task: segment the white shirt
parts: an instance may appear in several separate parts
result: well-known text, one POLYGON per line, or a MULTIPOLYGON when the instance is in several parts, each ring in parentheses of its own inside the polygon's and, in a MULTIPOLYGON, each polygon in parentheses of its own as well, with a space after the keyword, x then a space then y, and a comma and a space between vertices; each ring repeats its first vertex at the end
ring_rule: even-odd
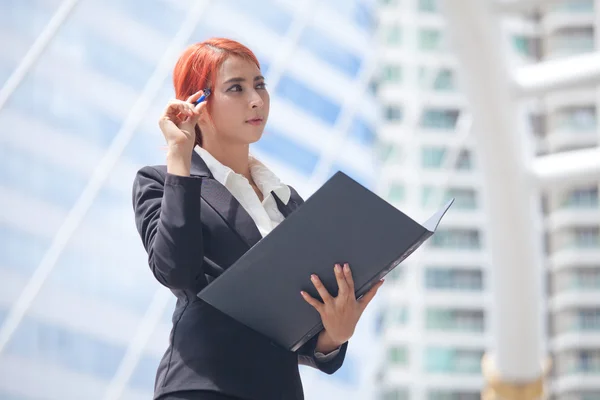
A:
MULTIPOLYGON (((279 178, 254 156, 249 155, 250 172, 253 180, 263 195, 262 203, 249 182, 244 176, 235 172, 230 168, 221 163, 202 147, 196 146, 195 151, 204 161, 216 180, 226 187, 253 219, 263 238, 285 219, 279 210, 271 192, 273 191, 285 205, 290 201, 291 191, 289 187, 281 182, 279 178)), ((315 355, 319 361, 326 362, 334 358, 338 354, 339 348, 326 355, 317 351, 315 355)))
POLYGON ((291 196, 291 191, 289 187, 281 182, 279 178, 263 164, 253 156, 249 154, 249 164, 251 176, 263 195, 262 203, 247 178, 221 163, 202 147, 196 146, 195 150, 202 158, 216 180, 228 189, 253 219, 263 238, 283 221, 284 217, 279 210, 271 191, 275 192, 284 204, 288 203, 291 196))

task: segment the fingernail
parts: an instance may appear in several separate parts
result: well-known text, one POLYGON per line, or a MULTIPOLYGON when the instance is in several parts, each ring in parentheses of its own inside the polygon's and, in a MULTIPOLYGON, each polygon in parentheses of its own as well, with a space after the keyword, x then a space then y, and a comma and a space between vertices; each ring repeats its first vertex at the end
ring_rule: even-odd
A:
POLYGON ((305 292, 304 291, 300 291, 300 294, 303 296, 305 296, 305 292))
POLYGON ((317 277, 314 273, 312 276, 311 274, 311 279, 315 281, 317 280, 317 277))
POLYGON ((346 263, 344 266, 344 270, 347 272, 350 270, 349 265, 346 263))
POLYGON ((341 269, 339 264, 336 264, 335 267, 334 266, 336 272, 340 272, 341 269))

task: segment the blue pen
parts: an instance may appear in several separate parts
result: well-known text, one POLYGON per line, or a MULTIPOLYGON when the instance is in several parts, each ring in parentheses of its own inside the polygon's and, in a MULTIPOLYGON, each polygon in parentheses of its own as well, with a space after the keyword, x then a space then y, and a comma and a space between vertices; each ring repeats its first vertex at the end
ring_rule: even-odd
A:
POLYGON ((204 101, 211 94, 211 90, 207 88, 203 90, 203 93, 201 97, 197 99, 195 103, 193 104, 197 105, 204 101))

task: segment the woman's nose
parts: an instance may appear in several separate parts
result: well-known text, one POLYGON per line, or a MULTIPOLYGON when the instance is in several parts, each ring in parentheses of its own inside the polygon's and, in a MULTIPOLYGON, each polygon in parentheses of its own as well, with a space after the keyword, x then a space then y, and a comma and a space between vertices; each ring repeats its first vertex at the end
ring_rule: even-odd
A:
POLYGON ((262 107, 264 102, 263 101, 262 97, 260 96, 258 92, 254 91, 253 92, 251 96, 250 103, 249 103, 251 108, 257 108, 262 107))

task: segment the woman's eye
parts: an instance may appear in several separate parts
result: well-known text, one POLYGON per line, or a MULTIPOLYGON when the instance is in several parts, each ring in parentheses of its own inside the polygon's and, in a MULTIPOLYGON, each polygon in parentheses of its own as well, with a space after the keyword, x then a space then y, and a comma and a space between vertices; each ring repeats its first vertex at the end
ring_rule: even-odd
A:
POLYGON ((237 84, 235 85, 233 85, 229 90, 229 91, 238 92, 242 90, 242 89, 241 85, 237 84))
POLYGON ((266 89, 267 84, 264 82, 260 83, 257 86, 258 89, 266 89))

